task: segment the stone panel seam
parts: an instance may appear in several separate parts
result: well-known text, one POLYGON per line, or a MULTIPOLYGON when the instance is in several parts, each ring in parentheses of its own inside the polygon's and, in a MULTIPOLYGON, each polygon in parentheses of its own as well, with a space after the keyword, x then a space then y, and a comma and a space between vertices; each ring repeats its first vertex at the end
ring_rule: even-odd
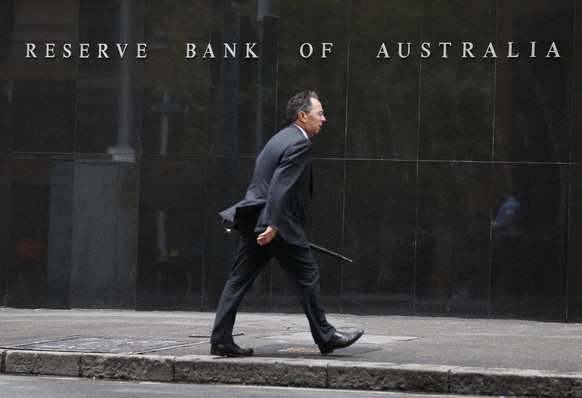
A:
POLYGON ((5 371, 5 364, 6 350, 2 350, 0 357, 0 373, 4 373, 5 371))
POLYGON ((449 394, 451 393, 451 382, 452 368, 447 370, 447 380, 446 393, 449 394))

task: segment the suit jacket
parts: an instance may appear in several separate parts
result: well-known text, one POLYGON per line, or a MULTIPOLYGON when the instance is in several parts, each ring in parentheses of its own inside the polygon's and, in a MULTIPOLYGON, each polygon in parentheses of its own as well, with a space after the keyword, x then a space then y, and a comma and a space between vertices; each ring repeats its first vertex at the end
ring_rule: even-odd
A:
POLYGON ((256 161, 252 180, 249 186, 244 199, 228 209, 224 210, 220 214, 223 218, 235 224, 244 218, 246 222, 257 220, 255 232, 263 232, 269 225, 278 229, 278 236, 288 243, 305 247, 309 247, 309 243, 305 234, 304 229, 310 210, 312 195, 311 152, 312 145, 310 140, 306 138, 298 127, 293 124, 274 135, 265 146, 256 161))

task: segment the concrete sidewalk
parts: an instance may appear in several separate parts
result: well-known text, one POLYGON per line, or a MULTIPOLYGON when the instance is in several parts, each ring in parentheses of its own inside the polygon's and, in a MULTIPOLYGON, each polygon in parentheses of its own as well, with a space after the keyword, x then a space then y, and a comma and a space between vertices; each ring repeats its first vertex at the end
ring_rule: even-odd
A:
POLYGON ((355 345, 326 356, 321 355, 311 338, 304 315, 240 313, 237 320, 235 341, 242 346, 255 348, 255 357, 237 359, 209 356, 209 336, 214 317, 214 313, 112 311, 108 310, 28 310, 0 308, 0 372, 14 374, 30 374, 201 383, 230 383, 327 388, 381 390, 527 397, 582 397, 582 325, 508 320, 474 320, 466 319, 328 314, 328 320, 342 332, 362 328, 367 332, 355 345))

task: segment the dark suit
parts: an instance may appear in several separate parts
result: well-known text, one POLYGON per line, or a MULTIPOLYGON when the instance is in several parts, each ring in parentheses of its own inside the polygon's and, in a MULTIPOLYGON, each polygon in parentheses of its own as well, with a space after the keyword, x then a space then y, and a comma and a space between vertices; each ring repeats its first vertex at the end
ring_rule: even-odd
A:
POLYGON ((310 209, 312 192, 311 157, 311 141, 305 137, 297 126, 292 125, 278 132, 266 145, 256 161, 253 177, 244 199, 230 208, 220 213, 223 218, 234 223, 240 231, 240 240, 233 268, 228 278, 217 309, 216 319, 211 339, 212 344, 227 344, 233 342, 232 333, 238 306, 258 275, 264 268, 270 259, 274 257, 282 267, 299 298, 309 321, 311 332, 316 344, 323 345, 333 337, 336 329, 327 322, 321 302, 319 282, 319 269, 311 253, 304 228, 310 209), (258 234, 266 230, 267 226, 274 226, 278 231, 275 240, 261 247, 256 241, 258 234))

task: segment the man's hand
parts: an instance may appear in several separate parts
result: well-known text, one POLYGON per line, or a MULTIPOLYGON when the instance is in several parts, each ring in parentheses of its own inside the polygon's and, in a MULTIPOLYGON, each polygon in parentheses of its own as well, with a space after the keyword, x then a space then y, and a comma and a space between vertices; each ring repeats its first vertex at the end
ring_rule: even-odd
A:
POLYGON ((277 229, 271 226, 268 226, 265 232, 261 233, 257 238, 257 242, 260 246, 265 245, 269 243, 274 239, 277 234, 277 229))

